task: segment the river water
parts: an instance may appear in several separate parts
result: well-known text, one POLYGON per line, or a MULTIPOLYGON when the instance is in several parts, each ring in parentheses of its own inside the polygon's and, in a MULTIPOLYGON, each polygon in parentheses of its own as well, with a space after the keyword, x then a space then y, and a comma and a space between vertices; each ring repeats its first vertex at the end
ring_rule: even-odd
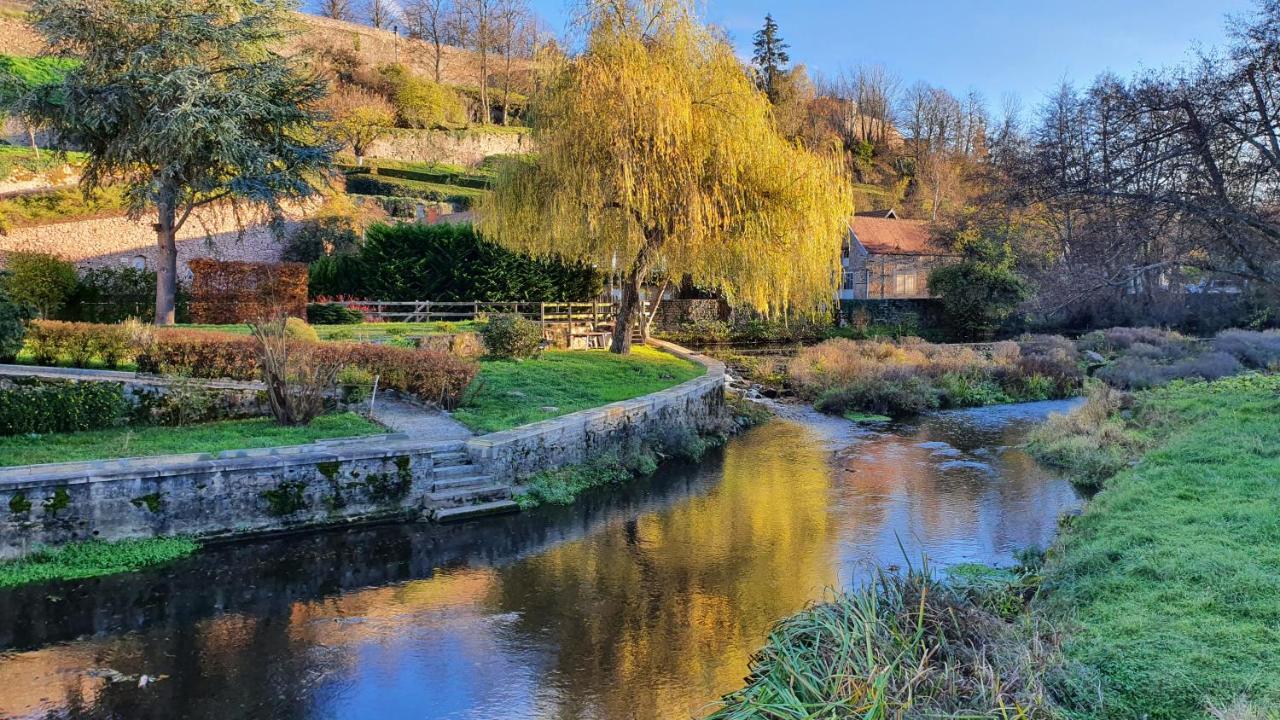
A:
POLYGON ((774 420, 739 437, 698 466, 666 466, 652 479, 593 495, 571 508, 550 508, 461 526, 387 526, 216 546, 163 569, 73 583, 0 590, 0 718, 242 718, 655 719, 696 717, 718 696, 741 685, 749 659, 773 624, 833 589, 858 583, 874 564, 897 565, 926 556, 937 566, 963 562, 1008 563, 1018 548, 1049 543, 1061 516, 1081 503, 1067 482, 1045 471, 1017 447, 1029 426, 1064 404, 1042 403, 940 414, 874 433, 835 420, 774 420))

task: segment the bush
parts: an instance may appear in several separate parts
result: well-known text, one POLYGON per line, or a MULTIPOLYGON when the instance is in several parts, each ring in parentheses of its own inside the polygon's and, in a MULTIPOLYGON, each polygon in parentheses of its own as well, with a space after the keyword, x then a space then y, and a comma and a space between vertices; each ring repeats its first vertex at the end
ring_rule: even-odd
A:
MULTIPOLYGON (((67 320, 100 323, 118 323, 130 317, 138 317, 149 321, 154 319, 154 305, 156 293, 156 272, 124 266, 109 266, 89 269, 80 276, 76 288, 58 318, 67 320)), ((179 322, 189 321, 189 290, 181 285, 178 289, 176 312, 179 322)))
POLYGON ((134 360, 135 352, 129 329, 125 325, 77 323, 47 320, 36 320, 31 323, 25 341, 36 363, 42 365, 52 365, 62 362, 77 367, 88 367, 96 361, 109 369, 134 360))
POLYGON ((1274 369, 1280 362, 1280 331, 1259 332, 1242 330, 1228 330, 1220 333, 1213 339, 1212 348, 1216 351, 1231 355, 1249 368, 1264 370, 1274 369))
POLYGON ((8 294, 13 301, 34 307, 42 318, 50 318, 61 309, 76 288, 78 277, 74 264, 50 254, 33 252, 9 252, 6 256, 8 271, 6 286, 8 294))
POLYGON ((366 369, 353 365, 347 365, 340 370, 336 379, 342 401, 346 404, 354 404, 363 402, 371 396, 375 376, 366 369))
POLYGON ((976 407, 1011 402, 1012 398, 1004 392, 1000 385, 979 374, 957 373, 944 373, 937 381, 937 387, 941 395, 942 406, 955 408, 976 407))
POLYGON ((123 424, 128 416, 128 407, 121 383, 59 381, 28 379, 13 379, 0 384, 0 435, 39 434, 80 431, 105 428, 123 424))
POLYGON ((11 301, 7 293, 4 276, 0 276, 0 362, 11 362, 22 349, 27 329, 27 323, 34 315, 34 309, 27 305, 11 301))
POLYGON ((1038 459, 1046 464, 1071 471, 1071 481, 1078 486, 1088 489, 1099 489, 1105 480, 1131 464, 1145 446, 1141 438, 1127 427, 1117 413, 1129 402, 1126 396, 1101 383, 1095 383, 1090 389, 1085 403, 1069 413, 1051 415, 1045 423, 1034 430, 1029 439, 1028 449, 1038 459))
MULTIPOLYGON (((266 388, 268 402, 273 416, 278 424, 286 426, 306 426, 324 411, 328 395, 336 383, 336 377, 341 367, 337 361, 318 352, 315 342, 298 342, 296 324, 292 330, 289 322, 297 319, 280 316, 269 321, 251 326, 263 382, 266 388)), ((315 332, 305 322, 303 326, 314 338, 315 332)))
POLYGON ((379 68, 379 73, 387 87, 398 118, 399 124, 403 127, 421 129, 463 124, 467 121, 465 107, 455 91, 447 86, 414 76, 402 65, 389 65, 379 68))
POLYGON ((543 341, 542 327, 537 323, 513 314, 493 315, 480 329, 481 338, 490 357, 521 360, 535 357, 540 353, 543 341))
POLYGON ((324 216, 305 220, 299 223, 295 230, 289 235, 282 253, 281 259, 287 262, 309 263, 327 255, 348 253, 357 250, 361 240, 361 233, 352 218, 339 216, 324 216))
POLYGON ((259 376, 255 346, 250 338, 224 333, 188 330, 165 329, 156 333, 153 342, 138 351, 137 368, 140 373, 172 374, 211 379, 255 380, 259 376))
POLYGON ((293 317, 289 317, 285 320, 283 332, 289 339, 313 343, 319 342, 319 336, 315 329, 310 326, 307 322, 299 318, 293 317))
POLYGON ((346 192, 357 195, 406 197, 441 202, 448 202, 463 209, 470 208, 478 193, 474 190, 385 176, 376 176, 369 174, 357 174, 346 176, 346 192))
POLYGON ((364 315, 358 311, 337 303, 312 303, 307 306, 307 322, 313 325, 349 325, 360 324, 364 322, 364 315))
POLYGON ((1139 390, 1162 386, 1178 379, 1195 379, 1212 380, 1240 373, 1245 367, 1233 356, 1223 352, 1210 352, 1182 359, 1172 364, 1164 364, 1141 355, 1123 356, 1110 365, 1098 371, 1097 377, 1113 387, 1128 390, 1139 390))
POLYGON ((255 320, 281 313, 295 317, 304 317, 307 298, 307 266, 299 263, 259 263, 197 259, 188 262, 193 274, 192 291, 192 316, 197 323, 212 324, 230 324, 255 320))
POLYGON ((925 379, 915 376, 902 378, 861 379, 823 393, 815 403, 815 408, 824 413, 840 415, 855 411, 895 417, 903 417, 939 408, 942 394, 925 379))
POLYGON ((479 299, 495 302, 579 302, 593 299, 602 289, 602 275, 589 264, 520 255, 481 238, 470 225, 399 225, 371 225, 361 250, 355 255, 326 257, 310 265, 310 292, 315 296, 446 301, 473 301, 479 299))

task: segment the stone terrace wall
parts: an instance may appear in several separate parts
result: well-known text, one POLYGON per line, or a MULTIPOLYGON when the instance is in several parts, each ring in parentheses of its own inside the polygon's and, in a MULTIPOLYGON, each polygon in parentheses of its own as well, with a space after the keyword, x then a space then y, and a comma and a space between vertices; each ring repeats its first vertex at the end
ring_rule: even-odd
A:
POLYGON ((529 153, 533 148, 533 142, 528 133, 502 132, 426 130, 422 131, 399 130, 376 141, 371 145, 368 157, 392 159, 416 162, 435 162, 466 166, 476 166, 488 157, 495 155, 529 153))
POLYGON ((0 559, 22 556, 35 547, 92 539, 109 540, 184 535, 204 538, 417 514, 434 478, 434 454, 458 449, 459 443, 423 443, 392 435, 381 438, 322 442, 305 446, 232 452, 218 458, 200 454, 35 466, 0 470, 0 559))
MULTIPOLYGON (((158 259, 156 236, 149 221, 133 221, 120 215, 10 229, 6 235, 0 235, 0 266, 4 251, 34 251, 58 255, 84 268, 123 265, 137 266, 144 263, 148 269, 156 269, 158 259)), ((179 233, 177 243, 179 276, 187 282, 192 276, 186 263, 195 258, 260 262, 276 262, 280 259, 284 243, 264 222, 247 221, 242 233, 230 211, 216 209, 194 214, 179 233)), ((285 233, 291 232, 293 223, 286 223, 285 233)))
POLYGON ((473 439, 466 444, 473 463, 482 467, 485 472, 502 481, 517 482, 540 471, 584 463, 604 452, 622 447, 632 442, 662 439, 667 435, 688 430, 701 434, 721 431, 724 421, 725 366, 718 361, 663 341, 650 340, 651 344, 707 367, 703 376, 659 392, 473 439))

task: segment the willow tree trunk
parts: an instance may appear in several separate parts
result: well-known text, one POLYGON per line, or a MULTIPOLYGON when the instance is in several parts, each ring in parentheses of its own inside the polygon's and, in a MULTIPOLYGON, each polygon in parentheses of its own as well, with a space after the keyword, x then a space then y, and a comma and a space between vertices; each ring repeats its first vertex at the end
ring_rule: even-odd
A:
POLYGON ((638 310, 641 314, 641 324, 644 320, 643 315, 645 311, 641 295, 643 282, 648 275, 653 259, 653 254, 661 245, 663 237, 657 232, 649 234, 633 262, 623 287, 623 293, 615 322, 614 333, 610 350, 617 354, 629 354, 632 346, 632 320, 638 310))
POLYGON ((154 226, 157 236, 159 261, 156 269, 157 273, 155 315, 155 325, 173 325, 176 319, 176 294, 177 280, 176 257, 176 234, 177 230, 176 205, 172 200, 163 200, 157 203, 158 221, 154 226))

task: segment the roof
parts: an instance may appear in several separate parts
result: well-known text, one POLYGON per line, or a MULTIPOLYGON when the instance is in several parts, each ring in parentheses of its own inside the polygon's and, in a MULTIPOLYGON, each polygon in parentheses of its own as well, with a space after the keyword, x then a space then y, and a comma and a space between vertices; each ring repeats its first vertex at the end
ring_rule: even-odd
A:
POLYGON ((879 210, 865 211, 854 213, 858 217, 868 217, 886 219, 899 219, 894 209, 891 208, 886 210, 879 210))
POLYGON ((930 227, 927 221, 915 220, 891 219, 861 216, 854 216, 850 222, 850 227, 856 239, 869 254, 890 255, 944 255, 950 254, 932 244, 930 227))

